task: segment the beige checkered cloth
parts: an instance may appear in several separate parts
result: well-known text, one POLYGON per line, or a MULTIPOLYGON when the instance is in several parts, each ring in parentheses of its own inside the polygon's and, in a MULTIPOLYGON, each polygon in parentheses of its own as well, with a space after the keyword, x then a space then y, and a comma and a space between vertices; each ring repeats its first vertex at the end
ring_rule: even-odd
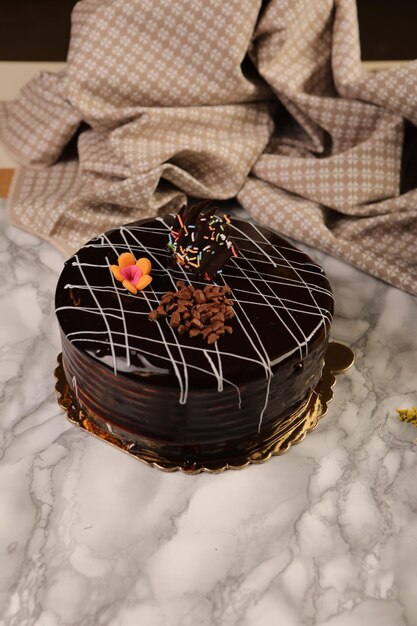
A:
POLYGON ((417 61, 375 74, 366 73, 361 67, 355 1, 351 0, 81 0, 74 9, 71 43, 67 68, 59 74, 43 73, 25 87, 16 101, 0 105, 0 138, 21 165, 9 202, 13 222, 48 239, 68 253, 99 232, 127 222, 177 208, 186 196, 220 199, 236 198, 258 222, 337 256, 406 291, 417 294, 417 184, 407 183, 404 173, 417 171, 417 157, 412 148, 412 125, 417 123, 417 61), (64 149, 72 138, 77 150, 64 149))

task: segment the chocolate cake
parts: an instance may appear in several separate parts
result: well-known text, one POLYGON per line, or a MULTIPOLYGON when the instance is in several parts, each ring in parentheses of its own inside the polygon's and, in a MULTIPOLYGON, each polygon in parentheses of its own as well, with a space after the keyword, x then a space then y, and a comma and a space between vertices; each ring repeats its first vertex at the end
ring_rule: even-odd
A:
MULTIPOLYGON (((61 330, 63 368, 76 402, 96 425, 124 441, 130 448, 183 467, 213 466, 224 463, 232 466, 261 449, 309 400, 320 380, 333 312, 333 298, 329 282, 322 269, 306 255, 272 231, 240 220, 228 221, 227 237, 216 231, 215 239, 233 247, 234 254, 225 255, 225 264, 209 277, 194 271, 180 258, 185 249, 180 246, 173 253, 172 232, 178 240, 178 217, 170 216, 139 221, 110 231, 91 240, 66 262, 56 289, 56 311, 61 330)), ((223 229, 226 224, 216 222, 215 227, 223 229)))

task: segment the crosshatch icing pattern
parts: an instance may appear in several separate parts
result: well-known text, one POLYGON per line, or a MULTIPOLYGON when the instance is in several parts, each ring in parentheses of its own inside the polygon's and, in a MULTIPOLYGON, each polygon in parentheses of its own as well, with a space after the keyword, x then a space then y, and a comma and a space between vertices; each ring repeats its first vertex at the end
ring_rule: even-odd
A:
MULTIPOLYGON (((231 225, 231 235, 238 245, 239 255, 231 259, 217 276, 214 283, 231 286, 234 305, 233 335, 222 338, 213 346, 185 336, 179 337, 164 318, 156 323, 148 321, 148 315, 157 305, 165 290, 176 290, 176 281, 181 279, 189 283, 190 277, 179 264, 171 265, 171 254, 166 245, 172 224, 172 217, 168 216, 121 227, 93 239, 68 261, 57 289, 57 312, 60 324, 70 342, 107 366, 117 375, 138 376, 142 370, 157 386, 169 384, 176 387, 178 404, 185 404, 192 386, 216 390, 221 394, 226 387, 234 391, 236 408, 242 403, 239 383, 259 378, 263 402, 256 418, 259 429, 268 406, 271 379, 280 362, 293 359, 294 365, 306 358, 316 336, 322 332, 327 336, 332 317, 332 293, 324 271, 301 252, 282 239, 271 239, 271 232, 252 224, 234 220, 231 225), (136 257, 147 257, 151 260, 153 281, 149 287, 135 295, 129 293, 114 280, 110 267, 122 252, 130 252, 136 257)), ((193 286, 207 284, 192 276, 193 286)))

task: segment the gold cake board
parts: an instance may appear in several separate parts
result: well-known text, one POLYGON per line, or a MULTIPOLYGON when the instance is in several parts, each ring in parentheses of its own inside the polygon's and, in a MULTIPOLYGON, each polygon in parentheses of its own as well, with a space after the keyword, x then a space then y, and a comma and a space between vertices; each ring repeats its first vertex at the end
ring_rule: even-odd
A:
POLYGON ((136 450, 134 444, 99 427, 96 422, 92 420, 85 408, 80 409, 66 378, 62 363, 62 355, 58 355, 58 366, 55 371, 57 396, 59 405, 64 409, 70 422, 91 434, 113 445, 134 457, 151 466, 167 472, 182 471, 188 474, 196 474, 202 472, 219 473, 229 469, 241 469, 251 464, 263 463, 273 456, 280 455, 288 451, 291 446, 300 443, 308 433, 315 429, 321 419, 327 412, 328 404, 333 397, 333 390, 336 380, 335 376, 347 370, 354 362, 353 352, 345 345, 335 342, 330 342, 326 352, 322 378, 306 403, 292 415, 279 425, 276 431, 260 444, 256 451, 232 464, 211 462, 205 466, 201 464, 187 465, 186 463, 182 466, 175 464, 160 456, 157 451, 143 450, 136 450))

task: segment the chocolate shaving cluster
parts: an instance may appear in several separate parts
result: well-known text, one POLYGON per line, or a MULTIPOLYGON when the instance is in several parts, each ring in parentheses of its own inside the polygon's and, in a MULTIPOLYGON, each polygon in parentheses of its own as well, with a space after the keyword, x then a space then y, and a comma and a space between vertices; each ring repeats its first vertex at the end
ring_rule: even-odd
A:
POLYGON ((158 307, 149 313, 149 320, 155 321, 161 318, 168 318, 170 326, 177 329, 180 335, 187 333, 191 337, 202 336, 209 344, 213 344, 226 333, 231 334, 234 329, 226 322, 235 316, 233 308, 235 302, 228 297, 232 291, 229 286, 206 285, 203 289, 198 289, 190 284, 186 285, 184 281, 177 281, 178 292, 169 291, 164 294, 158 307))
POLYGON ((169 235, 168 247, 172 252, 177 263, 197 275, 201 276, 207 280, 212 280, 216 274, 220 272, 228 260, 233 256, 237 256, 237 248, 235 242, 229 237, 230 223, 230 217, 225 214, 221 217, 215 214, 217 208, 210 206, 211 202, 203 202, 190 207, 183 206, 177 214, 172 228, 169 235))

